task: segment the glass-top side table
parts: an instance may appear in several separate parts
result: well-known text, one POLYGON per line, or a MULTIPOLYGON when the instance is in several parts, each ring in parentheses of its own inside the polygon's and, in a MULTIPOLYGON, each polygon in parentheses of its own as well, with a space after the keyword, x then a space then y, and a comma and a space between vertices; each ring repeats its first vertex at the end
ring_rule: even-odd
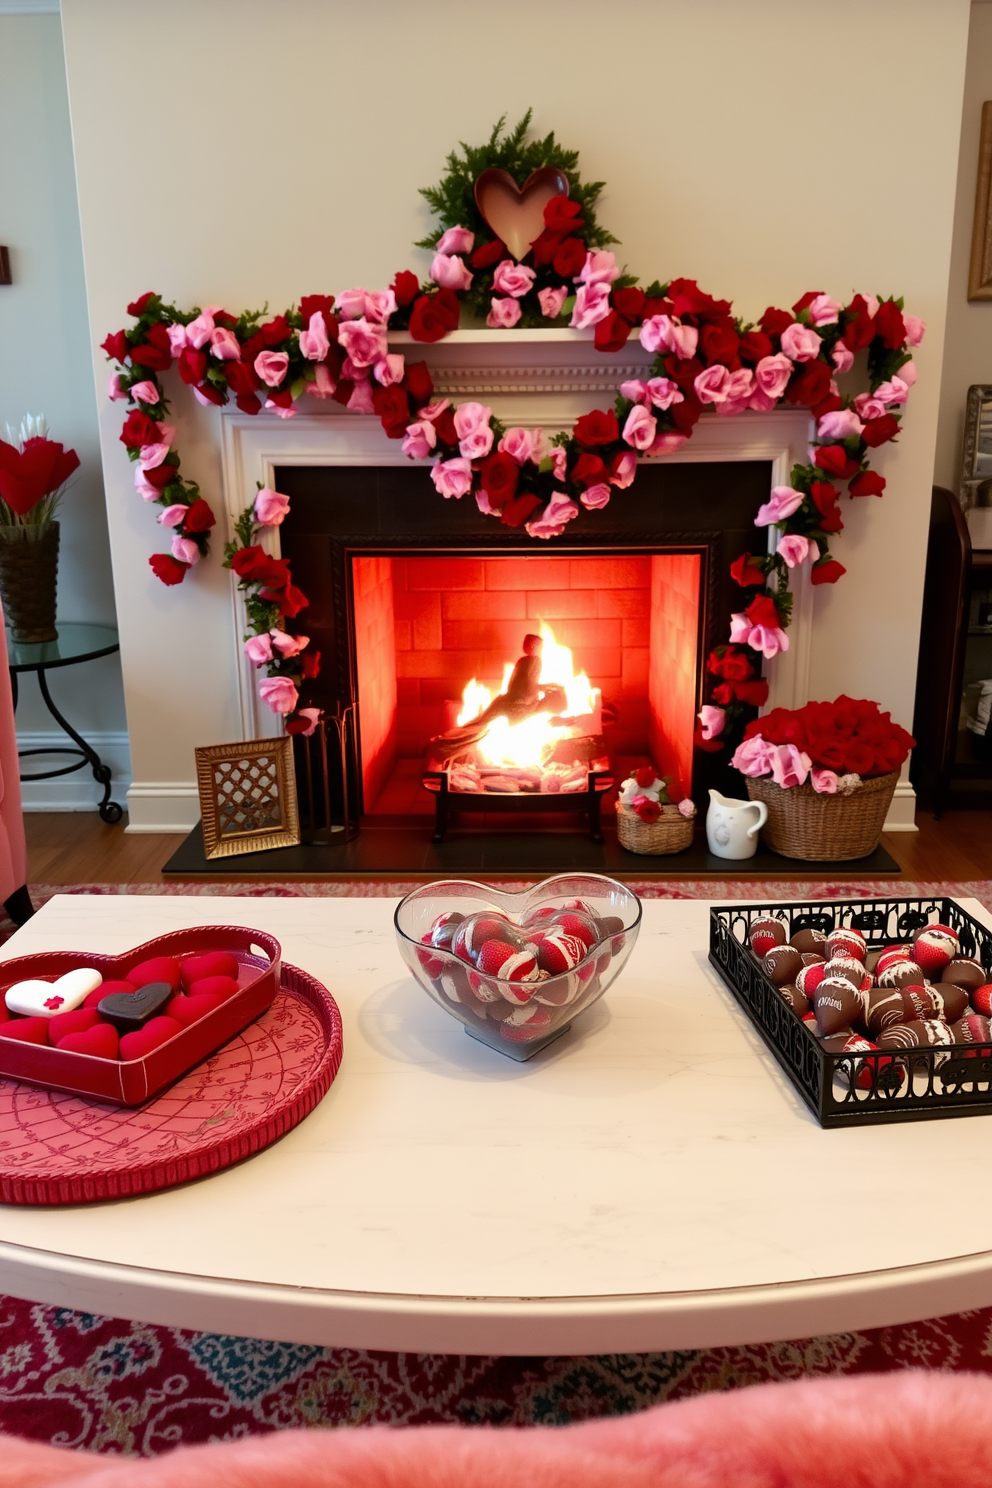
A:
POLYGON ((101 818, 108 823, 120 822, 123 814, 121 806, 110 800, 111 771, 96 752, 59 712, 50 695, 46 674, 49 670, 74 665, 119 651, 119 632, 112 626, 58 621, 58 640, 33 644, 16 643, 7 633, 7 654, 15 711, 18 703, 18 677, 20 673, 37 672, 40 693, 50 714, 77 747, 48 748, 19 751, 19 758, 37 755, 64 755, 78 757, 77 762, 58 769, 21 775, 21 781, 47 780, 69 774, 89 766, 97 783, 103 787, 103 798, 98 807, 101 818))

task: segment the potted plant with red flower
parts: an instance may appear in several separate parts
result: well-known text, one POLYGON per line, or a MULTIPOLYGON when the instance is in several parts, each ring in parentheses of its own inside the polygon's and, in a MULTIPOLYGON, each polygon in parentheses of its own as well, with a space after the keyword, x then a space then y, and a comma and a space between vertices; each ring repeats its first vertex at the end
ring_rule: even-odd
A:
POLYGON ((767 846, 785 856, 810 861, 840 861, 868 856, 877 846, 902 765, 916 741, 873 701, 852 699, 842 694, 832 702, 811 702, 796 710, 776 709, 750 723, 731 763, 746 776, 749 798, 766 802, 769 817, 762 832, 767 846))
POLYGON ((55 624, 59 523, 54 518, 67 482, 80 463, 76 453, 49 439, 45 418, 26 416, 18 433, 7 426, 7 441, 0 440, 0 596, 15 642, 38 643, 58 639, 55 624))
POLYGON ((624 782, 616 803, 618 840, 623 847, 632 852, 655 855, 675 853, 686 849, 692 842, 696 809, 692 800, 681 793, 670 777, 660 777, 652 764, 637 768, 624 782))

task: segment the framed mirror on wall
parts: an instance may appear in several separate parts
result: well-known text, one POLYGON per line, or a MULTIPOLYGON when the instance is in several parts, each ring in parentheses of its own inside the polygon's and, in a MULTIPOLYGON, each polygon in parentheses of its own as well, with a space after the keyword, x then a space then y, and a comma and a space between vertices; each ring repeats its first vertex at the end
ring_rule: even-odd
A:
POLYGON ((979 160, 968 290, 968 300, 992 300, 992 101, 986 101, 983 105, 981 126, 979 160))
POLYGON ((964 454, 960 494, 961 504, 965 511, 973 549, 992 550, 992 385, 975 385, 969 388, 966 412, 964 454))

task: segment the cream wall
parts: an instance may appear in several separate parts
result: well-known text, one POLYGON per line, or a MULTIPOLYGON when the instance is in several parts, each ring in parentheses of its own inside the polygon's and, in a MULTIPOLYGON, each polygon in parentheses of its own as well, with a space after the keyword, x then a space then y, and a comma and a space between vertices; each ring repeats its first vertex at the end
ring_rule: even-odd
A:
POLYGON ((957 183, 947 309, 947 325, 944 351, 935 464, 935 481, 957 492, 960 479, 967 389, 973 384, 992 383, 992 301, 967 301, 967 290, 977 177, 982 102, 992 99, 992 3, 972 4, 957 183))
MULTIPOLYGON (((76 449, 83 463, 61 508, 59 618, 114 624, 115 618, 91 352, 60 23, 57 15, 12 15, 0 13, 0 240, 10 248, 14 284, 0 288, 0 434, 6 421, 18 426, 24 412, 45 412, 55 438, 76 449)), ((120 664, 114 656, 51 676, 50 685, 57 704, 123 774, 126 789, 127 746, 120 664)), ((22 743, 35 747, 64 738, 42 704, 33 676, 22 680, 17 720, 22 743)), ((82 806, 100 799, 94 784, 81 775, 24 790, 26 805, 82 806)))
MULTIPOLYGON (((933 459, 968 15, 968 0, 702 0, 620 0, 606 11, 592 0, 507 0, 495 11, 448 0, 423 7, 382 0, 347 6, 319 0, 62 0, 92 341, 123 324, 126 300, 150 287, 181 303, 284 306, 306 292, 386 284, 399 266, 425 263, 409 246, 429 224, 416 187, 436 180, 453 143, 483 137, 497 116, 535 105, 535 124, 580 150, 585 178, 607 180, 601 215, 622 242, 621 256, 643 277, 689 274, 754 318, 771 302, 788 305, 805 290, 898 292, 929 325, 905 432, 876 462, 889 481, 888 497, 845 506, 848 529, 837 547, 850 575, 835 592, 817 591, 821 619, 812 655, 814 696, 846 691, 877 698, 905 724, 911 721, 926 521, 933 459)), ((148 576, 147 556, 159 533, 134 491, 119 435, 119 411, 104 403, 101 415, 107 497, 134 765, 133 822, 147 827, 194 818, 192 745, 238 737, 235 682, 201 639, 232 622, 227 576, 214 559, 177 590, 164 590, 148 576)), ((182 397, 176 405, 185 468, 217 499, 216 419, 182 397)))

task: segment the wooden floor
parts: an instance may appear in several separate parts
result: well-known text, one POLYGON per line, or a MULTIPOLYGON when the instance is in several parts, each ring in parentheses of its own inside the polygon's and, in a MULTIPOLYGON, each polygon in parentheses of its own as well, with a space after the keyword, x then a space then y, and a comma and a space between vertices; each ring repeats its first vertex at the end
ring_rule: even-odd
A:
MULTIPOLYGON (((30 813, 25 816, 29 861, 29 882, 54 884, 99 883, 163 883, 162 868, 186 834, 125 834, 124 823, 112 826, 103 823, 95 812, 75 813, 30 813)), ((886 834, 882 842, 902 866, 906 877, 922 881, 992 879, 992 812, 957 811, 947 813, 939 823, 926 813, 918 815, 919 832, 886 834)), ((229 879, 236 880, 239 876, 233 860, 229 879)), ((732 876, 732 865, 728 863, 728 877, 732 876)))

